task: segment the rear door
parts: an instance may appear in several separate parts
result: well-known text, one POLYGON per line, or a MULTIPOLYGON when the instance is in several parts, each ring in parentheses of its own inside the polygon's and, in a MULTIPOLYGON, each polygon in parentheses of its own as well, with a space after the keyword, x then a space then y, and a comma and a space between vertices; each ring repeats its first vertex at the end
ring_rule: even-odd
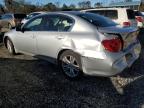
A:
POLYGON ((136 27, 137 27, 137 21, 136 20, 134 11, 130 9, 128 9, 126 10, 128 19, 130 21, 131 25, 131 26, 136 27))

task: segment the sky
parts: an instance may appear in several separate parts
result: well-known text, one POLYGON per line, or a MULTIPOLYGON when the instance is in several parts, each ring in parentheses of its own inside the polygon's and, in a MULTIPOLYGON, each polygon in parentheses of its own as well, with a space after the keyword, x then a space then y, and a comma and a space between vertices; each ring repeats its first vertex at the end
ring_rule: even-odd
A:
MULTIPOLYGON (((30 1, 31 3, 42 4, 46 4, 50 2, 56 3, 54 2, 60 2, 60 6, 61 5, 65 3, 67 5, 74 4, 78 4, 80 2, 85 1, 89 1, 87 0, 24 0, 26 1, 30 1)), ((96 3, 97 2, 103 2, 105 5, 106 2, 110 2, 112 0, 88 0, 91 1, 92 5, 96 3)), ((117 1, 118 0, 116 0, 116 1, 117 1)))
MULTIPOLYGON (((54 3, 59 2, 60 4, 61 5, 65 3, 67 5, 74 4, 78 4, 78 2, 87 1, 88 1, 89 0, 86 0, 25 0, 26 2, 30 2, 32 4, 38 5, 42 5, 46 4, 50 2, 54 3)), ((122 0, 90 0, 89 1, 91 1, 92 5, 93 5, 97 2, 102 2, 104 4, 108 4, 112 1, 117 1, 115 2, 120 1, 124 1, 122 0)), ((4 2, 2 1, 4 0, 0 0, 0 3, 4 2)), ((138 0, 132 0, 135 1, 140 1, 138 0)), ((15 0, 17 1, 19 0, 15 0)))
MULTIPOLYGON (((50 2, 56 3, 54 2, 60 2, 61 5, 65 3, 67 5, 74 4, 78 4, 78 2, 87 1, 88 1, 89 0, 86 0, 24 0, 35 4, 46 4, 50 2)), ((91 1, 92 5, 93 5, 97 2, 102 2, 104 4, 108 4, 112 1, 116 1, 114 2, 120 1, 124 1, 122 0, 90 0, 89 1, 91 1)), ((132 0, 135 1, 140 1, 138 0, 132 0)))

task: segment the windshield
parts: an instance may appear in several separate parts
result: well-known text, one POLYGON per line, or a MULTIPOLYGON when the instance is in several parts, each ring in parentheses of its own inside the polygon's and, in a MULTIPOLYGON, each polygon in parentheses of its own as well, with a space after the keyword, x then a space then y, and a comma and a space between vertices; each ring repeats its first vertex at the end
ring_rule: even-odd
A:
POLYGON ((114 26, 118 25, 118 24, 114 22, 110 19, 102 16, 100 15, 89 13, 84 13, 76 15, 84 19, 94 25, 98 27, 107 27, 114 26))

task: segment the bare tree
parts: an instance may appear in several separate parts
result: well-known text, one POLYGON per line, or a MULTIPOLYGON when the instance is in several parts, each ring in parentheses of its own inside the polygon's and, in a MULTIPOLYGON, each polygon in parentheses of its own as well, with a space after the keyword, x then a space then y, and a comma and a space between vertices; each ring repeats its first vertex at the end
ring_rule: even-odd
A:
POLYGON ((98 2, 94 4, 94 7, 102 7, 102 3, 100 2, 98 2))
POLYGON ((13 0, 4 0, 5 5, 10 12, 14 11, 13 10, 13 0))
POLYGON ((79 7, 80 8, 84 9, 89 8, 91 8, 91 2, 89 1, 82 1, 84 2, 80 2, 78 3, 79 7))
POLYGON ((75 4, 70 4, 69 8, 71 9, 75 9, 76 8, 75 4))

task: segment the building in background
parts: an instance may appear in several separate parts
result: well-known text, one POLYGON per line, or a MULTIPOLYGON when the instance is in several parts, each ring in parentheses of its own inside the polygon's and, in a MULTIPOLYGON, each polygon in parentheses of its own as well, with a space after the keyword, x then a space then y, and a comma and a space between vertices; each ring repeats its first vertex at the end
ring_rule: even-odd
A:
POLYGON ((113 2, 109 4, 109 7, 116 7, 129 8, 136 10, 140 10, 139 9, 141 5, 141 1, 134 1, 130 0, 126 0, 123 2, 113 2))

